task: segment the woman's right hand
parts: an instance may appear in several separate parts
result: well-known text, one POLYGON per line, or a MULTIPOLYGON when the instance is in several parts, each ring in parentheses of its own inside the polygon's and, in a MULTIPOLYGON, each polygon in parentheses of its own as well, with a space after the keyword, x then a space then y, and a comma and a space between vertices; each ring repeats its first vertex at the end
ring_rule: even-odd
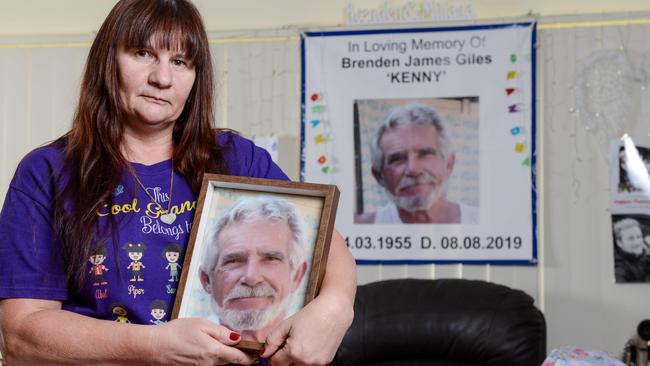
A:
POLYGON ((241 340, 241 335, 223 326, 213 323, 206 319, 198 318, 185 318, 173 320, 163 325, 157 326, 150 326, 149 340, 154 364, 163 365, 222 365, 231 363, 245 365, 250 365, 255 361, 255 357, 233 347, 241 340))

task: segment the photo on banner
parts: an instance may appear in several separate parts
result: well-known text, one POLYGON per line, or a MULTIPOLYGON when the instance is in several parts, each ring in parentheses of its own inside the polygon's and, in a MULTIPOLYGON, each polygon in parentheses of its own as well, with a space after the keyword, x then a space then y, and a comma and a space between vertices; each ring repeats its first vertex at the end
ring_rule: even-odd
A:
MULTIPOLYGON (((419 223, 414 220, 402 219, 398 217, 391 218, 391 212, 396 212, 394 205, 410 208, 419 205, 423 205, 439 196, 445 195, 450 202, 457 202, 461 208, 461 224, 478 224, 479 194, 478 98, 469 96, 456 98, 373 99, 369 100, 355 100, 354 117, 355 135, 359 137, 355 144, 355 155, 362 158, 355 160, 355 210, 354 223, 419 223), (387 126, 392 123, 399 123, 399 119, 410 119, 409 114, 422 114, 421 118, 430 113, 445 131, 445 140, 441 139, 433 127, 424 126, 395 131, 387 126), (422 198, 409 192, 417 189, 417 184, 430 184, 435 187, 422 198), (390 182, 390 175, 403 173, 404 178, 397 182, 390 182), (385 151, 384 144, 392 144, 390 153, 385 151), (427 132, 438 136, 431 138, 426 137, 427 132), (381 160, 388 160, 385 167, 381 160)), ((431 219, 431 223, 441 223, 431 219)))
POLYGON ((536 27, 534 22, 435 28, 379 29, 304 33, 302 41, 303 73, 301 167, 301 180, 337 185, 342 193, 336 224, 358 264, 454 263, 537 264, 536 227, 536 199, 535 51, 536 27))

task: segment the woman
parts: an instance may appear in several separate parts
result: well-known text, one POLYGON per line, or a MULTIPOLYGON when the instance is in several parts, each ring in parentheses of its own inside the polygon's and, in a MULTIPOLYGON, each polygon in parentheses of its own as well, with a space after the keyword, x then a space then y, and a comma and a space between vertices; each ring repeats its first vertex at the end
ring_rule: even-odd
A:
MULTIPOLYGON (((0 323, 4 356, 10 364, 252 364, 256 358, 233 347, 240 339, 240 334, 203 319, 179 319, 168 321, 178 280, 170 274, 169 263, 182 263, 182 259, 167 253, 171 243, 180 248, 181 258, 186 247, 202 174, 206 172, 281 179, 288 179, 263 150, 231 132, 212 130, 213 79, 208 40, 198 12, 187 0, 122 0, 115 5, 97 34, 88 57, 72 129, 57 141, 31 152, 21 161, 9 188, 0 217, 0 323)), ((338 233, 331 243, 330 258, 320 295, 297 314, 285 320, 268 337, 262 355, 275 364, 323 364, 330 361, 351 320, 355 287, 354 264, 338 233)))

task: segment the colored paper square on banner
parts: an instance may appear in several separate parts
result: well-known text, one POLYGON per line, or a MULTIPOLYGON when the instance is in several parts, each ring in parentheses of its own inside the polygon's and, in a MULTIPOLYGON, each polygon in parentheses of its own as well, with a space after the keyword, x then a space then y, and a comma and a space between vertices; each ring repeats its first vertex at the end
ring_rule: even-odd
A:
POLYGON ((320 134, 319 134, 315 136, 314 137, 314 143, 319 144, 321 144, 327 141, 327 139, 324 135, 320 134))
POLYGON ((317 114, 319 114, 324 113, 325 109, 325 106, 321 105, 315 105, 311 107, 311 109, 312 113, 317 114))
POLYGON ((520 153, 524 151, 525 149, 525 145, 522 143, 516 143, 515 146, 515 151, 518 153, 520 153))

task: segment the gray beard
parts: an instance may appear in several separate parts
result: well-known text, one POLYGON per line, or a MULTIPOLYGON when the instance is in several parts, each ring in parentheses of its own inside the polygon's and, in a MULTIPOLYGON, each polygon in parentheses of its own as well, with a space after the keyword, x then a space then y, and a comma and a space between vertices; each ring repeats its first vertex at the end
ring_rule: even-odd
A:
POLYGON ((217 314, 220 323, 227 326, 232 330, 239 331, 250 330, 255 331, 263 328, 268 325, 280 315, 284 316, 288 311, 291 301, 291 293, 280 302, 262 309, 248 310, 244 310, 232 309, 224 307, 220 307, 214 299, 212 299, 213 310, 217 314))
POLYGON ((424 196, 398 196, 393 194, 387 190, 386 191, 388 195, 398 208, 402 209, 409 212, 415 212, 429 209, 433 204, 445 196, 447 189, 447 179, 441 184, 435 184, 434 189, 424 196))

